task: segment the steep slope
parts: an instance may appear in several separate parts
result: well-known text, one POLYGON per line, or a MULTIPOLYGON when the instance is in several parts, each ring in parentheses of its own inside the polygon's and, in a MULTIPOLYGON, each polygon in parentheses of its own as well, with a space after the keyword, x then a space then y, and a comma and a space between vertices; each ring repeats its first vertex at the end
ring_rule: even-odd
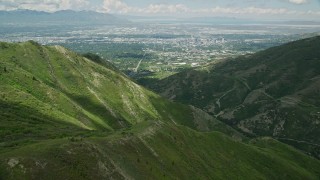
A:
POLYGON ((158 82, 154 82, 140 81, 144 84, 155 91, 170 99, 187 104, 191 104, 208 112, 215 116, 219 119, 248 134, 256 136, 272 136, 282 141, 293 145, 316 156, 320 157, 320 64, 320 36, 302 40, 276 47, 251 55, 244 56, 229 60, 225 62, 209 66, 180 73, 158 82))
POLYGON ((1 43, 0 76, 0 105, 1 131, 2 146, 14 143, 23 139, 28 140, 33 139, 70 135, 76 131, 93 130, 113 131, 118 129, 127 128, 140 122, 154 120, 169 121, 186 125, 196 129, 199 124, 212 124, 211 128, 202 130, 218 129, 241 137, 240 134, 199 110, 195 108, 170 102, 136 84, 107 64, 100 65, 58 46, 51 47, 47 46, 41 46, 34 41, 17 44, 1 43), (200 116, 207 117, 199 120, 200 116), (57 133, 57 129, 62 132, 57 133))
POLYGON ((16 44, 8 43, 0 43, 0 173, 0 179, 101 179, 105 178, 124 179, 160 179, 171 178, 192 179, 196 178, 203 179, 215 178, 220 179, 236 178, 257 179, 279 178, 302 179, 317 179, 320 174, 320 162, 297 151, 290 147, 270 138, 266 138, 249 140, 229 127, 200 110, 194 107, 171 102, 139 86, 122 74, 115 70, 107 63, 100 64, 76 54, 60 46, 41 46, 34 41, 16 44))

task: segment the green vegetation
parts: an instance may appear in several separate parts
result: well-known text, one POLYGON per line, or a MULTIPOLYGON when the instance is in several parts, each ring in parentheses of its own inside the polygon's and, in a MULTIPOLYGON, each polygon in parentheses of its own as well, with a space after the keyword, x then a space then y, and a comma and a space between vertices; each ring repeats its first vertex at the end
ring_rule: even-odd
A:
POLYGON ((155 80, 144 81, 140 81, 140 83, 166 97, 175 101, 193 105, 215 116, 220 120, 251 136, 272 136, 286 143, 293 145, 298 148, 319 158, 320 158, 320 101, 319 93, 320 75, 320 55, 319 51, 320 45, 320 35, 269 49, 252 55, 248 55, 226 60, 224 62, 179 73, 159 81, 155 80))
MULTIPOLYGON (((130 44, 124 43, 96 43, 90 44, 90 46, 89 47, 87 43, 79 42, 76 44, 65 44, 63 45, 67 47, 81 53, 87 52, 91 52, 85 54, 85 58, 89 56, 93 57, 92 55, 97 56, 92 52, 96 53, 97 51, 100 57, 101 56, 106 59, 111 60, 114 65, 119 69, 123 71, 124 71, 130 68, 135 68, 141 59, 143 59, 149 62, 149 61, 153 62, 156 56, 156 55, 149 53, 145 53, 143 50, 148 46, 143 44, 135 43, 130 44)), ((114 36, 110 35, 111 39, 114 36)))
MULTIPOLYGON (((174 106, 188 108, 187 106, 166 102, 172 109, 167 108, 165 113, 157 109, 158 101, 165 101, 164 99, 142 88, 117 71, 113 70, 112 66, 104 62, 100 59, 92 55, 85 55, 93 61, 91 61, 65 49, 59 46, 49 47, 43 47, 35 42, 30 41, 25 43, 15 44, 6 44, 11 47, 1 51, 1 66, 4 70, 0 77, 1 83, 0 89, 1 113, 3 120, 1 133, 3 138, 12 137, 7 140, 13 143, 17 138, 14 137, 18 134, 14 129, 21 130, 31 133, 40 129, 47 133, 51 133, 46 128, 36 127, 32 121, 42 121, 46 125, 50 125, 54 128, 56 123, 64 124, 65 128, 75 128, 91 130, 101 130, 111 132, 118 129, 127 128, 137 123, 152 120, 166 120, 161 114, 174 117, 175 110, 174 106), (19 117, 24 120, 26 124, 16 121, 19 117), (13 129, 7 128, 12 126, 13 129)), ((181 114, 181 121, 193 121, 191 110, 190 113, 181 114)), ((64 132, 58 133, 53 133, 59 136, 63 136, 64 132)))
POLYGON ((290 147, 271 139, 255 139, 249 144, 244 144, 240 142, 236 142, 223 134, 215 132, 207 133, 200 133, 181 126, 174 126, 157 122, 144 122, 128 130, 104 137, 95 137, 52 140, 26 146, 0 155, 1 162, 0 175, 7 179, 20 179, 22 174, 27 180, 36 177, 42 179, 48 177, 55 179, 65 178, 70 179, 99 179, 108 178, 123 179, 127 178, 146 179, 173 179, 177 178, 186 179, 232 179, 236 178, 245 179, 317 179, 320 172, 320 165, 319 161, 306 156, 290 147))
POLYGON ((317 179, 320 175, 320 165, 319 161, 275 140, 268 138, 251 140, 203 111, 194 107, 168 101, 136 84, 95 55, 87 54, 86 58, 59 46, 43 46, 31 41, 23 43, 1 43, 0 58, 0 179, 76 179, 212 179, 317 179))

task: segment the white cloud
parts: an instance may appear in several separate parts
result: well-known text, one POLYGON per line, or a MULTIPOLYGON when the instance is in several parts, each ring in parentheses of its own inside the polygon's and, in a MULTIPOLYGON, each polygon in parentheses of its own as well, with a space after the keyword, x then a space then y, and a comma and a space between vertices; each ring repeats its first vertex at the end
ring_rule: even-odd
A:
POLYGON ((304 4, 308 2, 307 0, 289 0, 289 2, 296 4, 304 4))
POLYGON ((191 11, 192 10, 182 4, 166 5, 168 4, 151 4, 146 7, 133 7, 128 5, 122 1, 120 0, 104 0, 103 6, 103 10, 104 12, 113 13, 135 13, 152 14, 156 14, 175 13, 173 14, 191 11))
MULTIPOLYGON (((286 8, 272 8, 248 7, 241 8, 239 7, 220 7, 220 6, 204 8, 190 8, 183 4, 151 4, 145 7, 136 7, 130 6, 121 0, 104 0, 103 11, 111 13, 122 13, 148 15, 185 15, 202 16, 200 15, 209 16, 238 16, 238 15, 254 17, 255 16, 266 16, 264 17, 281 15, 284 16, 298 16, 300 17, 304 15, 311 15, 315 16, 319 15, 320 11, 304 11, 290 10, 286 8)), ((307 2, 307 0, 289 0, 290 2, 298 4, 307 2)))
MULTIPOLYGON (((167 3, 148 4, 144 7, 136 6, 131 6, 124 2, 124 0, 103 0, 102 6, 98 7, 94 7, 93 4, 90 4, 90 0, 23 0, 0 0, 0 10, 28 9, 51 12, 70 9, 75 10, 95 10, 100 12, 143 15, 159 15, 202 16, 216 16, 249 17, 262 16, 266 17, 273 16, 303 17, 319 17, 320 11, 296 10, 292 10, 285 8, 271 8, 251 6, 252 7, 243 7, 221 6, 198 8, 190 7, 180 3, 176 4, 169 3, 169 1, 161 1, 167 3)), ((298 4, 308 3, 310 0, 280 0, 298 4)))
POLYGON ((80 10, 85 9, 89 6, 89 1, 87 0, 25 0, 23 1, 19 0, 0 0, 1 5, 0 7, 2 10, 6 10, 25 9, 34 10, 52 12, 60 10, 65 10, 69 9, 80 10))
MULTIPOLYGON (((143 14, 156 15, 167 15, 171 14, 176 15, 183 15, 187 14, 200 15, 234 15, 232 16, 241 15, 266 15, 264 16, 273 15, 318 15, 320 11, 311 11, 307 12, 301 11, 295 11, 284 8, 271 8, 249 7, 242 8, 238 7, 222 7, 218 6, 210 8, 211 7, 205 8, 200 8, 196 9, 188 7, 182 4, 151 4, 146 7, 136 7, 130 6, 121 0, 104 0, 103 9, 104 12, 115 13, 143 14)), ((306 0, 286 0, 294 3, 299 4, 308 2, 306 0)))
POLYGON ((146 8, 142 10, 144 12, 150 14, 160 14, 158 13, 164 14, 168 13, 173 14, 182 13, 186 13, 191 11, 191 9, 182 4, 169 5, 161 4, 151 4, 146 8))
POLYGON ((288 14, 291 12, 287 9, 283 8, 275 8, 277 9, 269 8, 259 8, 255 7, 239 8, 230 8, 217 7, 207 10, 209 13, 220 14, 255 14, 259 15, 264 14, 271 15, 284 14, 288 14))
POLYGON ((125 3, 120 0, 104 0, 103 5, 103 7, 104 11, 109 13, 114 12, 121 12, 126 13, 132 10, 132 7, 130 7, 125 3))

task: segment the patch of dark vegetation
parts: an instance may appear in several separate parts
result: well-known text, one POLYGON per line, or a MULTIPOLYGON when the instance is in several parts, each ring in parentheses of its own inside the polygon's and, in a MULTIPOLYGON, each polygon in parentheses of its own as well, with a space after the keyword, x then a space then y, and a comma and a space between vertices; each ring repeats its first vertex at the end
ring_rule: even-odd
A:
MULTIPOLYGON (((85 109, 90 112, 92 112, 103 120, 105 120, 112 128, 119 129, 124 127, 121 125, 125 125, 125 127, 130 127, 129 123, 124 119, 120 119, 122 118, 120 116, 117 120, 116 118, 112 116, 111 112, 109 112, 103 104, 92 101, 92 100, 85 96, 76 96, 72 94, 65 92, 69 97, 78 103, 85 109), (119 123, 121 120, 121 124, 119 123)), ((100 126, 101 129, 105 129, 99 125, 97 125, 97 129, 100 126)))
POLYGON ((86 53, 82 55, 84 57, 90 60, 107 68, 111 69, 115 71, 120 72, 113 64, 104 59, 103 59, 98 55, 91 53, 86 53))
POLYGON ((27 143, 48 139, 62 138, 74 135, 80 133, 85 133, 89 131, 79 128, 71 124, 66 123, 61 120, 57 119, 44 115, 37 110, 21 104, 19 103, 11 103, 6 101, 0 100, 0 117, 1 121, 0 126, 0 139, 1 143, 0 147, 4 148, 7 147, 15 147, 27 143))
POLYGON ((104 60, 98 55, 91 53, 85 53, 87 54, 83 54, 83 56, 99 64, 103 64, 103 62, 104 60))
POLYGON ((40 45, 38 42, 31 40, 27 41, 34 46, 35 46, 40 49, 42 49, 41 43, 40 45))
POLYGON ((0 49, 4 49, 2 50, 7 49, 9 48, 9 44, 2 42, 0 42, 0 49))

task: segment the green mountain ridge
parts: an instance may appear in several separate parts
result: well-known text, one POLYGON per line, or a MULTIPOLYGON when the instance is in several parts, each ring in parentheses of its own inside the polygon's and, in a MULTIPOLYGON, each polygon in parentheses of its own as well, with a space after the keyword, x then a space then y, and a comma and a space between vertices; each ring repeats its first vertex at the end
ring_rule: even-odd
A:
POLYGON ((251 55, 242 56, 220 63, 179 73, 161 81, 153 82, 149 80, 140 80, 142 84, 159 93, 163 96, 169 98, 174 101, 193 105, 215 116, 220 120, 249 135, 254 136, 271 136, 296 147, 319 158, 320 156, 320 143, 319 139, 320 133, 320 104, 319 100, 320 84, 320 55, 319 51, 320 47, 320 36, 300 40, 276 47, 251 55))
POLYGON ((0 43, 0 179, 137 179, 228 179, 232 178, 259 179, 317 179, 320 174, 320 162, 288 146, 270 138, 249 139, 223 123, 199 109, 192 106, 171 102, 148 90, 138 85, 107 63, 102 65, 59 46, 42 46, 32 41, 22 43, 0 43))
MULTIPOLYGON (((73 128, 92 130, 101 130, 111 132, 120 129, 129 127, 140 122, 151 120, 169 120, 175 117, 174 121, 197 128, 193 122, 194 118, 193 112, 195 112, 194 108, 169 102, 157 95, 137 85, 118 71, 115 71, 113 66, 106 63, 101 66, 90 60, 80 56, 59 46, 43 46, 31 41, 26 43, 14 44, 2 43, 1 58, 1 88, 1 115, 4 119, 17 118, 24 119, 29 116, 36 121, 42 118, 33 117, 35 112, 42 117, 51 119, 49 124, 54 126, 57 122, 67 124, 73 128), (10 111, 18 111, 15 113, 10 113, 10 111), (35 111, 29 114, 28 111, 35 111)), ((25 122, 28 124, 21 124, 21 128, 26 130, 26 134, 33 133, 28 128, 29 122, 25 122)), ((214 117, 207 121, 215 121, 214 117)), ((11 126, 13 122, 8 121, 11 126)), ((8 132, 3 131, 4 135, 8 132)))

